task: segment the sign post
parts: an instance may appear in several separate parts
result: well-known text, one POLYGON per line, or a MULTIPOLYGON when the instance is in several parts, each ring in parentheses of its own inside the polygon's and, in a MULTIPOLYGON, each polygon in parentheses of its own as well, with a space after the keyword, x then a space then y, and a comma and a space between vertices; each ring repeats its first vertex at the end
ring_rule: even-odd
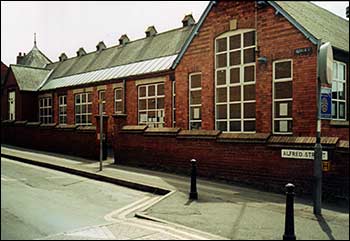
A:
POLYGON ((100 163, 99 170, 102 171, 102 167, 103 151, 103 121, 102 111, 103 105, 101 98, 99 101, 99 108, 100 124, 100 153, 99 158, 100 156, 100 163))

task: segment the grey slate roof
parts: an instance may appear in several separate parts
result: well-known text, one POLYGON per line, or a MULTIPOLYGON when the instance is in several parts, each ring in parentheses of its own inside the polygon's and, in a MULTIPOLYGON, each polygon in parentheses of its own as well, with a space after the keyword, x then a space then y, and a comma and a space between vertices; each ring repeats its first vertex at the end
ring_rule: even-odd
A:
POLYGON ((34 67, 44 68, 46 65, 52 63, 50 59, 49 59, 37 48, 36 44, 35 44, 31 51, 25 56, 20 60, 18 64, 23 65, 34 67))
POLYGON ((21 65, 9 65, 12 70, 15 77, 20 90, 25 91, 37 91, 42 83, 46 79, 49 74, 50 70, 41 68, 27 66, 21 65))
POLYGON ((338 16, 310 2, 304 1, 275 1, 278 5, 300 24, 310 33, 315 37, 322 40, 322 42, 329 42, 335 47, 342 50, 349 51, 349 21, 338 16))
POLYGON ((62 62, 56 62, 48 65, 45 67, 50 69, 55 68, 55 69, 49 79, 49 83, 53 79, 102 69, 109 68, 152 59, 173 55, 178 53, 191 32, 194 26, 189 27, 184 27, 157 34, 158 35, 129 42, 124 46, 119 45, 102 50, 89 53, 83 56, 70 58, 62 62))

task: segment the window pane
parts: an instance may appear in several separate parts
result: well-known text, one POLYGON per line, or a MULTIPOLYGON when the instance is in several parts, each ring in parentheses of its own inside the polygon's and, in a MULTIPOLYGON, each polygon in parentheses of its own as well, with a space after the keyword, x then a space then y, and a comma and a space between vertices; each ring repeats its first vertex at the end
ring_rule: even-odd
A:
POLYGON ((255 118, 255 103, 244 103, 244 118, 255 118))
POLYGON ((193 120, 201 120, 201 107, 191 107, 190 110, 190 119, 193 120))
POLYGON ((163 109, 164 107, 164 98, 157 98, 157 109, 163 109))
POLYGON ((78 93, 75 97, 75 103, 80 103, 80 99, 81 95, 79 94, 78 93))
POLYGON ((234 119, 241 118, 241 104, 231 104, 230 107, 230 119, 234 119))
POLYGON ((338 94, 338 98, 341 100, 345 100, 345 83, 341 82, 338 82, 338 90, 337 88, 338 94))
POLYGON ((332 99, 338 99, 337 92, 337 83, 338 82, 334 81, 332 83, 332 99))
POLYGON ((80 114, 81 112, 81 106, 80 105, 76 105, 75 108, 75 112, 76 114, 80 114))
POLYGON ((139 115, 139 121, 140 123, 144 123, 147 122, 147 113, 145 112, 140 112, 139 115))
POLYGON ((230 66, 238 65, 241 64, 241 51, 239 50, 237 51, 231 52, 230 55, 230 66))
POLYGON ((284 102, 275 102, 275 118, 286 117, 292 117, 292 101, 288 101, 284 102))
POLYGON ((195 75, 191 75, 190 80, 191 84, 191 88, 200 88, 201 86, 201 74, 197 74, 195 75))
POLYGON ((256 122, 254 121, 244 121, 244 131, 255 131, 256 127, 255 126, 256 122))
POLYGON ((191 91, 190 94, 190 104, 201 104, 201 90, 196 90, 198 91, 191 91))
POLYGON ((115 99, 122 99, 122 93, 121 89, 115 89, 115 99))
POLYGON ((252 46, 255 45, 255 33, 254 31, 252 32, 244 33, 244 47, 252 46))
POLYGON ((255 62, 255 48, 252 48, 244 50, 244 61, 245 65, 247 63, 251 63, 255 62))
POLYGON ((222 54, 220 54, 216 56, 216 66, 217 68, 226 67, 227 65, 227 60, 226 53, 222 54))
POLYGON ((227 88, 217 88, 217 103, 227 102, 227 88))
POLYGON ((79 124, 81 123, 81 120, 80 115, 76 115, 76 123, 79 124))
POLYGON ((146 100, 143 99, 139 101, 139 110, 146 110, 146 100))
POLYGON ((141 97, 145 97, 146 95, 146 86, 141 86, 139 89, 139 96, 141 97))
POLYGON ((148 86, 148 97, 153 96, 155 96, 155 85, 152 85, 148 86))
POLYGON ((339 119, 345 119, 345 103, 343 102, 339 102, 339 119))
POLYGON ((92 104, 89 104, 87 105, 88 109, 87 108, 88 113, 92 113, 92 104))
POLYGON ((230 71, 230 83, 240 83, 240 68, 232 68, 230 71))
POLYGON ((116 112, 122 112, 123 110, 123 103, 121 102, 117 102, 116 105, 116 112))
POLYGON ((223 131, 227 131, 227 122, 225 121, 217 121, 217 130, 223 131))
POLYGON ((217 119, 227 119, 227 105, 217 105, 217 119))
POLYGON ((285 61, 287 62, 283 62, 277 63, 275 65, 275 79, 291 78, 291 61, 285 61))
POLYGON ((248 82, 255 81, 255 70, 254 72, 255 66, 247 66, 249 67, 245 67, 244 70, 244 82, 248 82))
POLYGON ((229 38, 230 44, 230 50, 237 49, 241 47, 241 36, 240 34, 238 35, 232 36, 229 38))
POLYGON ((83 103, 87 102, 87 95, 86 94, 82 94, 82 101, 83 103))
POLYGON ((332 104, 332 117, 333 119, 337 119, 337 112, 338 114, 337 109, 337 105, 338 107, 337 102, 333 101, 332 104))
POLYGON ((235 87, 230 87, 230 101, 241 101, 241 87, 239 86, 235 87))
POLYGON ((164 84, 158 84, 157 87, 157 95, 164 95, 164 84))
POLYGON ((341 80, 345 80, 345 65, 341 64, 338 64, 338 79, 341 80))
POLYGON ((255 100, 255 85, 247 85, 245 86, 244 87, 244 100, 255 100))
POLYGON ((333 64, 333 79, 337 79, 338 75, 337 63, 335 61, 333 64))
POLYGON ((241 131, 241 121, 230 121, 230 131, 241 131))
POLYGON ((284 132, 292 132, 292 121, 290 120, 277 120, 275 121, 274 122, 274 131, 277 132, 283 133, 284 132))
POLYGON ((225 85, 226 83, 226 70, 221 70, 217 71, 217 85, 225 85))
POLYGON ((90 93, 86 93, 87 97, 87 101, 90 102, 92 102, 92 94, 90 93))
POLYGON ((275 83, 275 99, 281 99, 288 98, 292 98, 292 81, 289 81, 285 82, 275 83))
POLYGON ((190 125, 190 129, 192 130, 194 130, 199 129, 197 130, 201 129, 201 122, 191 122, 190 125))
POLYGON ((218 39, 216 42, 216 52, 220 52, 228 50, 227 49, 227 38, 222 38, 224 39, 218 39))
POLYGON ((148 109, 155 109, 156 108, 155 103, 155 99, 151 98, 153 99, 149 99, 147 100, 148 102, 148 109))

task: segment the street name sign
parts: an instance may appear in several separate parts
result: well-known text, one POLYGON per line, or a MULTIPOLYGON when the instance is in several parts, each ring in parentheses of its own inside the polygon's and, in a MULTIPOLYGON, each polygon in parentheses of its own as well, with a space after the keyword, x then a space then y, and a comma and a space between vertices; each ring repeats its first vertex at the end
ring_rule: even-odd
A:
MULTIPOLYGON (((307 159, 314 160, 314 150, 300 150, 286 149, 282 149, 281 152, 281 157, 283 158, 302 159, 307 159)), ((323 151, 322 154, 322 160, 328 160, 328 153, 327 151, 323 151)))

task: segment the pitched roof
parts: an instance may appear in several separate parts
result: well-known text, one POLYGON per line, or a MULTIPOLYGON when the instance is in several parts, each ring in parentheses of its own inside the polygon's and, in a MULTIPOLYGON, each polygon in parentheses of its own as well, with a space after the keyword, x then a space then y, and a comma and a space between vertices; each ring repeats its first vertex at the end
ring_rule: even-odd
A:
POLYGON ((322 42, 329 42, 335 47, 342 50, 349 51, 349 21, 338 16, 310 2, 304 1, 274 1, 296 21, 300 24, 311 34, 316 38, 322 40, 322 42))
POLYGON ((42 83, 43 83, 49 74, 50 70, 46 69, 28 66, 20 65, 10 65, 10 69, 11 68, 16 80, 20 90, 25 91, 37 91, 42 83))
POLYGON ((194 27, 190 26, 176 29, 161 33, 154 36, 132 41, 123 46, 119 45, 102 50, 89 53, 83 56, 75 57, 66 60, 62 62, 57 62, 47 65, 46 68, 55 69, 49 79, 50 82, 53 79, 104 69, 154 59, 173 55, 178 53, 194 27))
POLYGON ((34 46, 31 51, 20 60, 18 64, 28 66, 34 67, 43 68, 48 64, 52 63, 50 59, 48 59, 37 47, 35 43, 34 46))

